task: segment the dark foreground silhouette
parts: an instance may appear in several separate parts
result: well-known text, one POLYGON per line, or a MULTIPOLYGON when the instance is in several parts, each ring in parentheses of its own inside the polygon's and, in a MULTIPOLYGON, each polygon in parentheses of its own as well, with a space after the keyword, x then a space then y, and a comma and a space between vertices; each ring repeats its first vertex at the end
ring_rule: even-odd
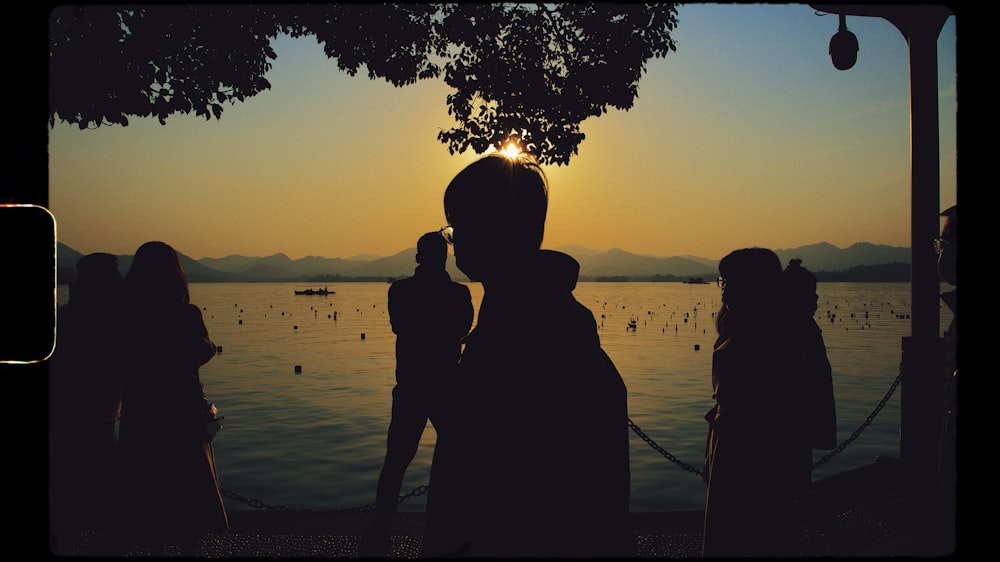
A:
POLYGON ((801 481, 801 458, 806 448, 796 419, 798 366, 795 345, 787 329, 781 293, 782 264, 774 252, 761 248, 747 248, 731 252, 720 261, 719 268, 722 305, 717 317, 718 335, 712 357, 712 389, 716 404, 707 415, 709 430, 703 474, 707 485, 703 547, 704 557, 773 556, 792 556, 800 553, 795 525, 796 492, 801 481))
POLYGON ((815 319, 819 296, 817 292, 817 278, 811 271, 802 266, 802 259, 791 259, 781 275, 781 294, 784 298, 786 309, 785 327, 792 338, 794 360, 798 362, 798 373, 794 380, 798 397, 794 405, 797 410, 795 421, 800 433, 801 445, 798 463, 799 481, 795 496, 799 510, 806 509, 810 502, 810 491, 812 479, 813 449, 832 450, 837 446, 836 406, 834 392, 832 370, 821 329, 815 319))
POLYGON ((227 516, 218 484, 211 435, 206 434, 203 413, 206 399, 198 368, 214 357, 216 349, 208 334, 199 308, 190 303, 187 281, 178 254, 168 245, 161 242, 147 242, 138 249, 126 277, 129 314, 125 317, 126 338, 122 341, 123 361, 128 368, 123 394, 119 438, 120 460, 120 504, 118 510, 117 538, 123 547, 136 543, 153 546, 178 543, 186 553, 193 552, 199 539, 210 531, 225 531, 228 527, 227 516))
POLYGON ((629 437, 626 387, 613 363, 601 347, 593 314, 573 298, 579 265, 567 254, 540 250, 547 207, 547 183, 539 166, 527 156, 512 159, 495 154, 481 158, 461 171, 447 187, 444 200, 457 266, 472 280, 482 282, 484 292, 476 327, 467 338, 454 381, 448 388, 447 403, 436 422, 438 437, 431 470, 423 545, 424 556, 618 557, 635 555, 636 546, 629 514, 629 437), (525 317, 545 317, 544 331, 525 326, 525 317))
MULTIPOLYGON (((940 237, 935 240, 935 248, 938 255, 938 269, 940 277, 955 288, 941 294, 940 298, 953 314, 952 320, 943 337, 945 354, 944 389, 944 409, 938 455, 939 463, 937 469, 938 479, 942 496, 945 500, 943 510, 948 522, 956 522, 957 467, 958 409, 958 262, 958 205, 949 208, 941 213, 945 220, 940 237)), ((955 540, 955 526, 951 525, 949 529, 951 542, 955 540)))
POLYGON ((110 254, 95 252, 77 260, 78 279, 69 286, 70 300, 57 311, 57 344, 49 363, 49 461, 50 533, 51 547, 56 554, 67 554, 77 534, 84 529, 110 530, 114 510, 113 495, 116 485, 114 476, 118 463, 116 445, 115 423, 119 414, 123 371, 120 355, 124 335, 121 322, 124 281, 119 271, 117 258, 110 254))
POLYGON ((418 264, 412 277, 396 281, 388 289, 388 308, 392 330, 396 335, 396 384, 392 392, 392 415, 387 436, 386 453, 378 482, 374 523, 364 534, 360 549, 361 556, 389 556, 389 536, 405 472, 415 456, 428 419, 435 423, 439 400, 445 391, 441 386, 452 382, 461 352, 461 340, 468 334, 473 322, 474 312, 470 290, 466 285, 452 281, 445 269, 449 245, 439 231, 425 233, 418 241, 416 260, 418 264))

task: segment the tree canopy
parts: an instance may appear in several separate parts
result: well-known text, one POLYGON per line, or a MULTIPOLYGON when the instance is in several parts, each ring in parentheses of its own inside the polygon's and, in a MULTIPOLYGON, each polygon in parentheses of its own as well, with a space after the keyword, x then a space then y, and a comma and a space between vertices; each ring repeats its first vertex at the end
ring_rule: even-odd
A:
POLYGON ((580 125, 586 118, 605 114, 609 107, 628 111, 633 105, 647 62, 677 49, 670 33, 677 26, 676 4, 584 3, 528 4, 488 3, 418 4, 319 4, 63 5, 51 12, 49 35, 49 126, 59 121, 89 128, 112 124, 127 126, 131 117, 156 117, 163 126, 170 115, 181 113, 221 119, 225 103, 235 104, 270 88, 266 75, 276 55, 270 43, 280 35, 314 36, 339 69, 354 77, 364 66, 370 79, 383 79, 397 87, 440 77, 455 91, 447 96, 448 111, 457 124, 437 135, 452 154, 472 148, 477 154, 513 141, 536 155, 543 164, 568 164, 584 138, 580 125))

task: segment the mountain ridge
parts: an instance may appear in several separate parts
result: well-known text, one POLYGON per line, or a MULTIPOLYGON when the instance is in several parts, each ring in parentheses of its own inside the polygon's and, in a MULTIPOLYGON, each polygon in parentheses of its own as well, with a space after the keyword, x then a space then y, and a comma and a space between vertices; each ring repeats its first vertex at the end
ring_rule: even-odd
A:
MULTIPOLYGON (((309 256, 293 260, 283 253, 260 257, 233 254, 220 258, 193 259, 181 253, 181 260, 190 282, 327 282, 363 280, 375 281, 410 276, 415 268, 416 247, 411 247, 389 256, 367 259, 309 256)), ((580 281, 641 280, 679 281, 694 277, 713 279, 717 274, 718 260, 688 255, 663 257, 636 254, 617 248, 601 251, 574 245, 551 248, 572 255, 580 264, 580 281)), ((842 249, 825 242, 793 248, 774 250, 785 265, 792 258, 802 258, 803 266, 823 277, 850 280, 852 268, 898 265, 895 269, 902 271, 901 264, 910 264, 910 248, 905 248, 861 242, 842 249)), ((64 243, 57 241, 57 276, 61 282, 68 282, 75 278, 75 264, 82 254, 64 243)), ((453 256, 445 266, 454 280, 468 281, 467 277, 456 268, 453 256)), ((132 255, 119 255, 119 269, 124 276, 131 264, 132 255)))

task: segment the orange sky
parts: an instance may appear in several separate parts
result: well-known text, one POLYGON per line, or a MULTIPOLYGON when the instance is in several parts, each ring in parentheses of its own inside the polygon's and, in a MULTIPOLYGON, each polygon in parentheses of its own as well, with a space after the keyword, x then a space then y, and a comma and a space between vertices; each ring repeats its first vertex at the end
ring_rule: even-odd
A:
MULTIPOLYGON (((678 9, 677 51, 649 64, 632 111, 611 111, 582 125, 587 137, 568 166, 547 168, 552 192, 544 247, 573 245, 663 256, 695 255, 716 259, 735 248, 756 245, 780 249, 826 241, 843 248, 860 241, 909 247, 910 162, 908 50, 900 31, 880 18, 847 18, 861 48, 855 68, 838 72, 826 52, 839 23, 835 15, 818 16, 807 4, 689 4, 678 9)), ((275 44, 278 56, 268 76, 272 89, 226 109, 220 121, 175 114, 163 127, 154 120, 133 119, 129 126, 84 130, 59 122, 49 133, 49 207, 57 220, 57 239, 82 252, 132 253, 146 240, 161 239, 193 258, 284 253, 294 259, 310 255, 345 258, 362 254, 389 255, 414 246, 419 234, 443 226, 442 193, 450 178, 477 156, 471 152, 453 156, 436 139, 437 131, 454 126, 444 103, 449 90, 440 80, 400 88, 339 72, 313 39, 280 38, 275 44)), ((947 21, 938 41, 942 209, 957 202, 955 17, 947 21)))

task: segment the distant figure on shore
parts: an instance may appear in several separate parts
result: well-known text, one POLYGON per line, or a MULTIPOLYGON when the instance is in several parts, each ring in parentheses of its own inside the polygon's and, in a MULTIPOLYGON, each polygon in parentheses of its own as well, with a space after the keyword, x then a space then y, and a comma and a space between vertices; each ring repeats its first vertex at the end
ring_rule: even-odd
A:
POLYGON ((360 553, 361 557, 384 557, 389 555, 389 535, 405 472, 416 454, 428 419, 435 423, 436 404, 442 392, 441 385, 452 382, 461 352, 461 341, 469 332, 475 317, 470 290, 466 285, 452 281, 445 268, 449 245, 439 231, 425 233, 417 242, 416 267, 413 276, 392 282, 388 291, 388 308, 392 330, 396 335, 396 384, 392 392, 392 415, 388 431, 385 457, 378 484, 374 523, 362 536, 360 553))
POLYGON ((124 281, 119 271, 117 256, 105 253, 94 253, 82 257, 76 262, 77 279, 69 285, 69 301, 58 310, 55 349, 49 363, 49 452, 52 545, 54 554, 68 555, 78 534, 86 530, 107 531, 113 507, 114 473, 117 464, 115 426, 120 410, 123 365, 120 356, 124 336, 121 321, 124 281))
POLYGON ((813 463, 812 449, 831 450, 837 447, 836 413, 832 371, 821 329, 815 320, 818 300, 816 275, 802 266, 802 259, 791 259, 782 274, 782 293, 787 301, 788 310, 787 327, 798 352, 799 370, 797 380, 800 398, 796 401, 800 414, 796 426, 801 430, 801 477, 798 499, 801 507, 808 503, 812 482, 811 472, 813 463))
POLYGON ((187 279, 179 256, 172 247, 162 242, 152 241, 139 246, 125 279, 129 311, 124 327, 128 336, 121 348, 123 364, 127 367, 119 436, 122 476, 121 539, 128 544, 160 548, 166 545, 180 546, 187 555, 195 554, 199 540, 208 532, 228 530, 228 519, 219 487, 212 443, 204 437, 203 406, 206 400, 198 369, 214 357, 216 348, 206 329, 200 309, 190 302, 187 279))
POLYGON ((795 517, 797 487, 800 481, 801 447, 797 415, 797 365, 794 342, 787 334, 785 306, 781 294, 782 264, 774 252, 764 248, 746 248, 733 251, 719 262, 722 305, 717 317, 718 336, 712 356, 712 386, 715 405, 706 416, 709 426, 703 475, 707 485, 702 556, 709 557, 769 557, 797 555, 799 531, 795 517))
POLYGON ((484 293, 475 329, 467 336, 447 409, 442 409, 427 501, 423 556, 522 557, 635 557, 636 547, 629 511, 629 437, 626 387, 615 366, 601 346, 593 313, 573 297, 580 265, 567 254, 541 249, 548 201, 547 179, 537 162, 527 154, 512 158, 492 153, 473 162, 454 177, 445 191, 444 206, 457 266, 472 280, 482 282, 484 293), (544 318, 539 326, 528 319, 544 318))

